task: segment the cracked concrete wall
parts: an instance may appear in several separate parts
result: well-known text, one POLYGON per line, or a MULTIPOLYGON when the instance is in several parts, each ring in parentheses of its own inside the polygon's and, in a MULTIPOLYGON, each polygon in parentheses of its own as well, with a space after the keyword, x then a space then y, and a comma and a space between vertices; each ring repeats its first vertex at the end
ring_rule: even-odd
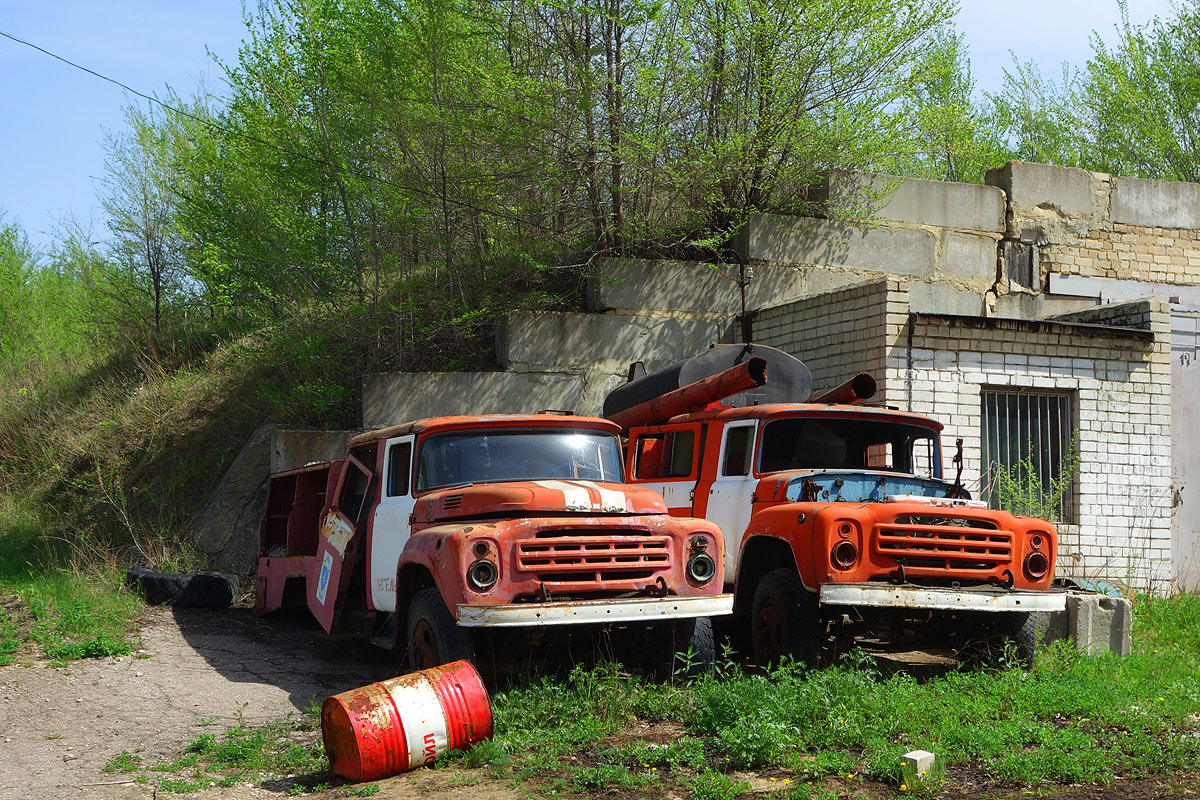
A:
POLYGON ((1002 189, 1009 196, 1004 237, 1030 247, 1037 265, 1035 291, 1046 289, 1058 293, 1074 290, 1088 292, 1090 299, 1113 299, 1120 288, 1116 281, 1131 281, 1187 287, 1200 287, 1200 184, 1128 178, 1076 169, 1021 162, 1011 162, 987 173, 987 182, 1002 189), (1081 282, 1073 278, 1101 279, 1097 282, 1081 282))

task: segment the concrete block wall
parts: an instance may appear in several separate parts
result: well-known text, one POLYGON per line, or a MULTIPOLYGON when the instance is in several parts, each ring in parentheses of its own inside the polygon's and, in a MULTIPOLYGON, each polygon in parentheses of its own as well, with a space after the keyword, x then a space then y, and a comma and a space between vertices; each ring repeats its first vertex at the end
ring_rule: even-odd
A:
POLYGON ((1118 177, 1088 171, 1021 162, 1012 162, 989 172, 986 180, 1007 193, 1006 237, 1036 244, 1041 281, 1052 275, 1164 283, 1182 286, 1200 286, 1200 184, 1118 177))
POLYGON ((983 470, 981 447, 981 391, 994 388, 1068 393, 1074 398, 1076 437, 1081 459, 1076 485, 1077 513, 1075 524, 1060 526, 1060 574, 1066 577, 1113 580, 1143 588, 1166 588, 1171 578, 1171 476, 1169 312, 1148 302, 1113 316, 1127 322, 1142 314, 1149 322, 1142 336, 1061 322, 963 319, 920 315, 913 319, 912 349, 898 348, 889 355, 886 403, 936 417, 946 425, 943 435, 947 465, 955 438, 964 439, 964 480, 973 492, 979 492, 983 470))
POLYGON ((827 196, 831 212, 851 215, 845 221, 753 214, 734 242, 734 247, 746 258, 766 268, 790 266, 801 271, 799 282, 809 297, 885 275, 908 277, 910 302, 915 311, 971 315, 988 314, 995 308, 999 270, 999 244, 1005 233, 1005 195, 998 187, 904 179, 864 173, 834 173, 830 179, 827 196))

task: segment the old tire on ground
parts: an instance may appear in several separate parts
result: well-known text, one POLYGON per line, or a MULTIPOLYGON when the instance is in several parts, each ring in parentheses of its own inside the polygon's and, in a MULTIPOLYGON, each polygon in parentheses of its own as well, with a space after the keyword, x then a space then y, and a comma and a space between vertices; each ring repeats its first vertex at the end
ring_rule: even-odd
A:
POLYGON ((633 663, 640 667, 647 676, 654 680, 666 680, 676 675, 695 676, 711 672, 715 664, 715 647, 711 621, 707 618, 673 620, 656 623, 644 629, 638 637, 622 641, 620 647, 633 657, 633 663))
POLYGON ((228 607, 236 601, 239 591, 239 577, 229 573, 171 574, 161 573, 142 567, 130 567, 126 576, 127 584, 140 590, 145 596, 148 603, 155 605, 171 605, 180 607, 218 609, 228 607))
POLYGON ((815 598, 805 589, 797 571, 790 568, 781 568, 769 572, 761 578, 755 591, 750 622, 754 661, 762 667, 778 666, 785 655, 809 666, 816 666, 819 649, 819 622, 815 598))
POLYGON ((458 626, 437 589, 427 588, 419 591, 414 595, 409 608, 407 622, 407 666, 413 670, 421 670, 459 660, 474 661, 475 655, 469 632, 458 626))

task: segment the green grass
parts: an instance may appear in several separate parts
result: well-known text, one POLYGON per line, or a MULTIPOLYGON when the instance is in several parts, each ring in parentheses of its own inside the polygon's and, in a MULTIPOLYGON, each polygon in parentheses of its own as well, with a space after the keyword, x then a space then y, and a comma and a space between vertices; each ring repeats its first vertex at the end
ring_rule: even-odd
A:
POLYGON ((32 510, 10 497, 0 497, 0 596, 16 597, 20 602, 0 613, 0 665, 10 663, 23 640, 35 643, 46 658, 62 663, 84 658, 130 654, 135 642, 135 622, 141 608, 140 599, 123 587, 121 576, 114 570, 97 566, 85 572, 72 570, 70 553, 44 538, 44 528, 32 510))
POLYGON ((937 795, 946 767, 970 766, 997 784, 1109 784, 1118 776, 1138 777, 1200 770, 1200 649, 1200 596, 1184 596, 1171 599, 1139 598, 1135 607, 1135 653, 1127 658, 1085 656, 1063 644, 1041 650, 1033 670, 953 671, 922 683, 905 674, 883 675, 865 658, 837 668, 811 671, 792 664, 763 677, 736 670, 682 684, 651 685, 608 666, 510 688, 494 696, 495 738, 473 753, 445 755, 438 763, 482 767, 582 794, 610 789, 637 794, 657 784, 696 798, 729 798, 744 791, 729 775, 740 770, 766 772, 788 781, 784 794, 820 797, 825 780, 869 779, 914 797, 937 795), (675 721, 685 732, 667 743, 606 745, 605 739, 645 721, 675 721), (913 749, 928 749, 939 756, 934 775, 904 776, 901 755, 913 749))
MULTIPOLYGON (((198 791, 212 787, 228 787, 244 783, 297 776, 288 787, 289 794, 302 794, 328 787, 328 765, 318 733, 320 707, 314 701, 303 714, 257 726, 248 726, 241 721, 240 710, 235 716, 239 724, 223 733, 204 733, 190 741, 174 759, 149 765, 143 764, 140 757, 123 751, 112 757, 104 770, 138 774, 137 779, 155 783, 163 792, 184 793, 198 791)), ((369 796, 379 790, 364 786, 348 796, 369 796)))
MULTIPOLYGON (((745 776, 757 774, 779 800, 835 797, 873 784, 873 792, 916 798, 936 797, 955 767, 968 767, 998 787, 1110 783, 1116 778, 1200 772, 1200 596, 1168 599, 1140 598, 1135 606, 1135 653, 1127 658, 1085 656, 1061 643, 1040 651, 1033 670, 952 671, 921 683, 904 674, 882 674, 867 657, 817 672, 789 664, 767 675, 751 675, 727 664, 719 675, 656 685, 607 665, 510 686, 493 695, 494 737, 469 751, 442 754, 434 766, 463 770, 451 779, 454 786, 471 786, 490 779, 513 781, 545 796, 675 796, 704 800, 730 800, 751 791, 745 776), (929 775, 906 775, 902 754, 915 749, 931 750, 939 759, 929 775), (636 738, 641 730, 649 730, 653 742, 636 738)), ((197 737, 172 763, 151 768, 171 771, 170 781, 255 780, 266 774, 301 775, 289 791, 301 793, 334 784, 315 734, 318 719, 315 703, 303 719, 197 737)), ((366 796, 373 788, 341 787, 342 796, 366 796)), ((116 770, 127 764, 117 756, 111 763, 116 770)))

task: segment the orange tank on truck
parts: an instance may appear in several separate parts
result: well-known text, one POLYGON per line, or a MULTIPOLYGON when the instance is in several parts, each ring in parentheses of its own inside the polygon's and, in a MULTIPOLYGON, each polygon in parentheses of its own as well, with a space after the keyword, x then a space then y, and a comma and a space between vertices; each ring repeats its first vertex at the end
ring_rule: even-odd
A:
POLYGON ((627 466, 632 482, 662 493, 672 513, 705 518, 720 525, 726 540, 725 581, 735 595, 734 637, 741 635, 759 663, 773 663, 785 654, 813 663, 854 641, 880 642, 901 631, 910 637, 949 636, 959 645, 993 637, 1012 641, 1021 660, 1032 658, 1034 632, 1032 612, 1062 610, 1066 597, 1053 586, 1058 532, 1045 520, 1015 516, 972 498, 961 482, 961 442, 956 458, 959 471, 953 481, 943 478, 941 423, 920 415, 861 404, 874 393, 874 381, 864 374, 815 397, 808 368, 786 353, 764 346, 725 345, 656 373, 637 378, 608 395, 604 413, 628 430, 627 466))
POLYGON ((256 607, 261 612, 304 603, 328 632, 366 631, 391 640, 396 651, 418 669, 474 656, 481 635, 503 630, 514 634, 599 625, 642 628, 668 652, 693 646, 701 659, 712 657, 710 616, 730 613, 733 597, 724 591, 724 542, 715 523, 670 515, 661 496, 648 487, 626 485, 617 426, 608 420, 555 413, 429 418, 362 434, 350 441, 346 458, 272 475, 260 537, 256 607))

